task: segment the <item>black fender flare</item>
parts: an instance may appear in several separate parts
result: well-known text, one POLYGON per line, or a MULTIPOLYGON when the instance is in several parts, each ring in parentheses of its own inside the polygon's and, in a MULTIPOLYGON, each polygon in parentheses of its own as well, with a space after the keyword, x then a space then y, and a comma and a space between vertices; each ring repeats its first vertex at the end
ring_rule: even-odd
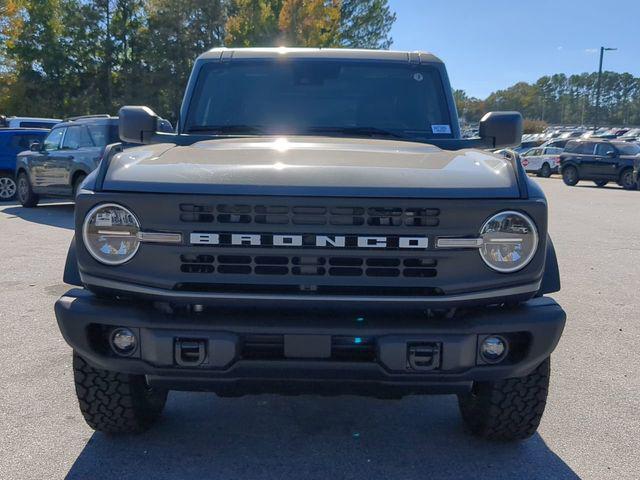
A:
POLYGON ((65 265, 63 277, 63 281, 68 284, 78 286, 83 286, 80 276, 78 266, 76 251, 76 247, 75 236, 74 236, 69 247, 65 265))
POLYGON ((545 265, 543 276, 540 288, 536 296, 542 296, 542 295, 556 292, 561 289, 561 285, 558 262, 554 246, 551 237, 547 236, 547 243, 545 265))

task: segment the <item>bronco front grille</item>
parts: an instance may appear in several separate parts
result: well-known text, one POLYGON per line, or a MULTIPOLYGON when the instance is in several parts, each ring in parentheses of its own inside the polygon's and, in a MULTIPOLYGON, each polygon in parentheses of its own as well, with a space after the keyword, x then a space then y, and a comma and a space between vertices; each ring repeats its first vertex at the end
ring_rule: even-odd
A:
POLYGON ((179 207, 180 211, 180 221, 188 223, 211 224, 209 223, 230 224, 285 225, 315 225, 360 226, 409 227, 435 227, 439 225, 440 209, 434 208, 379 206, 368 207, 354 206, 318 206, 310 205, 298 206, 280 205, 236 204, 227 203, 211 204, 182 203, 179 207))
POLYGON ((431 278, 437 275, 437 260, 429 257, 367 256, 362 255, 336 256, 256 255, 227 254, 221 255, 199 254, 181 254, 180 258, 181 264, 181 272, 191 274, 210 274, 214 273, 234 275, 299 276, 327 277, 386 277, 431 278))

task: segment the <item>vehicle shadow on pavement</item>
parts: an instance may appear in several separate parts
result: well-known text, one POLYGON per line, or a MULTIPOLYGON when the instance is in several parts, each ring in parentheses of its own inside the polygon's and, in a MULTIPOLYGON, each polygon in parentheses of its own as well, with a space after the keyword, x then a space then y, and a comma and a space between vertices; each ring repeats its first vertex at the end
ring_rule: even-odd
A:
POLYGON ((219 398, 212 394, 172 392, 162 420, 150 431, 139 436, 117 437, 94 433, 68 473, 67 479, 209 479, 369 479, 449 478, 502 479, 566 479, 579 477, 549 449, 539 434, 524 442, 513 444, 483 442, 464 433, 454 396, 412 397, 397 401, 350 397, 320 398, 311 396, 281 397, 268 395, 228 399, 219 398))
POLYGON ((35 223, 67 229, 74 229, 74 203, 55 203, 53 204, 42 204, 35 208, 24 208, 20 206, 9 206, 5 208, 0 203, 0 213, 10 217, 17 217, 29 222, 35 223))

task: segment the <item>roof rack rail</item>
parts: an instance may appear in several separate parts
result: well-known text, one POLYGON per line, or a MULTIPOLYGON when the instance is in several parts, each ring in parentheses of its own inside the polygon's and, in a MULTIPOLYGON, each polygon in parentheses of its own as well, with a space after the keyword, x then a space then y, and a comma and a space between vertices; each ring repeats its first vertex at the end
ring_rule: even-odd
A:
POLYGON ((112 117, 108 114, 94 114, 90 115, 84 115, 65 118, 64 121, 74 121, 82 119, 99 118, 110 118, 112 117))

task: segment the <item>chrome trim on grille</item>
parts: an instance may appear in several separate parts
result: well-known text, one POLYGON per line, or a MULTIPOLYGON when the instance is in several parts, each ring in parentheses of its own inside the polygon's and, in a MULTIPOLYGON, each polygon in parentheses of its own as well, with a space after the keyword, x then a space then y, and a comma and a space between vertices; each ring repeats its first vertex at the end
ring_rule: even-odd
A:
POLYGON ((437 239, 436 244, 437 248, 480 248, 483 244, 483 238, 452 238, 441 237, 437 239))
POLYGON ((161 243, 178 244, 182 243, 182 234, 178 233, 151 232, 139 232, 137 236, 140 242, 151 243, 161 243))

